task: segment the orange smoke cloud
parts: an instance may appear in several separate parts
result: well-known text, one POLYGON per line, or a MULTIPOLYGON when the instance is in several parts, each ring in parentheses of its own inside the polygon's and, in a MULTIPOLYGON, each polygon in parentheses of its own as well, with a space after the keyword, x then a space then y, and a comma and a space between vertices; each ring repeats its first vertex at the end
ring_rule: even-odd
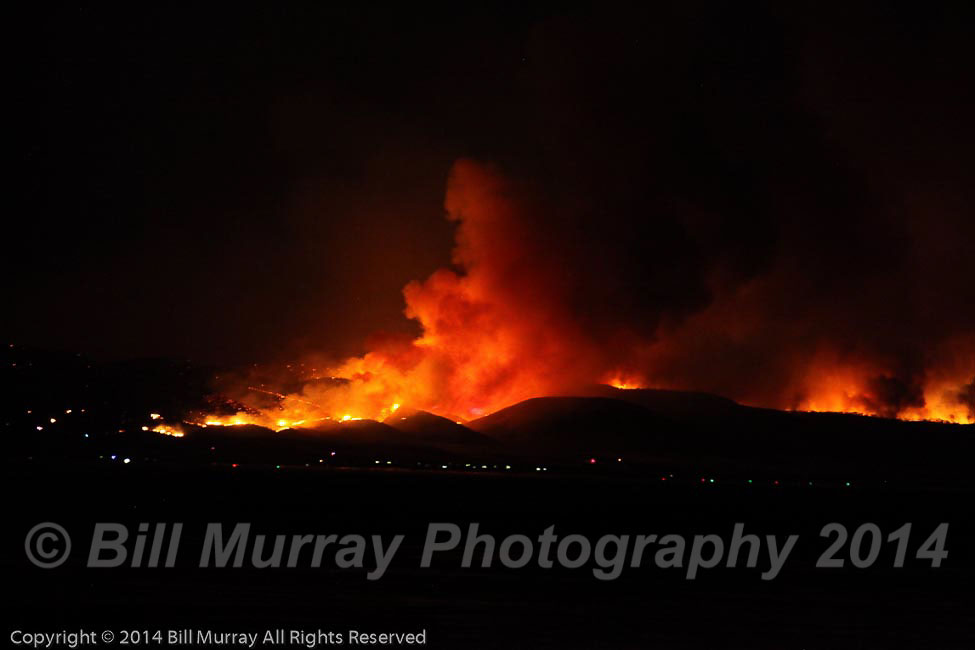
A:
MULTIPOLYGON (((366 341, 367 353, 316 372, 301 390, 279 395, 272 407, 264 394, 249 412, 201 420, 211 425, 247 422, 277 428, 312 425, 323 420, 386 419, 402 404, 460 420, 470 420, 532 397, 572 394, 598 382, 625 388, 672 388, 710 391, 753 405, 789 409, 850 412, 912 419, 975 420, 975 336, 952 336, 925 346, 924 359, 908 364, 891 349, 849 340, 858 327, 834 316, 830 295, 815 300, 806 268, 787 259, 752 277, 722 280, 722 267, 714 266, 704 302, 673 287, 685 287, 691 295, 697 279, 658 269, 684 268, 665 258, 650 277, 678 283, 642 300, 620 281, 615 243, 589 252, 570 214, 562 225, 549 214, 559 207, 544 204, 490 167, 461 159, 450 173, 445 202, 447 218, 457 223, 453 268, 438 270, 423 282, 410 282, 404 289, 405 315, 420 324, 421 336, 377 335, 366 341), (653 305, 658 295, 670 305, 653 305)), ((644 278, 635 286, 655 288, 644 278)))
POLYGON ((535 396, 560 394, 597 380, 612 369, 593 343, 580 329, 567 309, 570 286, 561 276, 561 263, 549 254, 528 221, 511 185, 493 170, 470 161, 456 162, 449 180, 445 205, 448 218, 459 223, 452 260, 459 270, 440 269, 423 282, 410 282, 405 288, 406 316, 419 322, 423 334, 415 340, 387 337, 373 341, 368 353, 329 371, 332 375, 350 380, 344 388, 306 393, 312 401, 341 401, 347 408, 373 418, 392 402, 468 420, 535 396))

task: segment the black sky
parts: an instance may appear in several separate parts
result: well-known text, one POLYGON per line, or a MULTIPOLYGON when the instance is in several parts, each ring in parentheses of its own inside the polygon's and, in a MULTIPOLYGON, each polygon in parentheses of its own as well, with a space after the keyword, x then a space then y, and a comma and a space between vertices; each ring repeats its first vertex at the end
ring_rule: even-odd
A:
POLYGON ((781 4, 679 3, 649 7, 599 4, 583 9, 473 5, 426 9, 416 6, 229 9, 134 6, 124 10, 81 6, 14 16, 16 59, 7 102, 14 105, 15 170, 5 219, 6 337, 11 341, 111 357, 170 356, 228 363, 260 361, 312 350, 353 354, 375 330, 410 330, 402 314, 401 286, 449 263, 453 226, 443 218, 443 193, 451 162, 464 156, 496 164, 541 206, 533 230, 572 266, 580 319, 606 313, 644 329, 697 312, 715 300, 714 289, 770 274, 784 287, 763 317, 817 323, 817 334, 846 341, 859 336, 910 365, 924 342, 975 331, 973 182, 972 12, 927 6, 785 9, 781 4))

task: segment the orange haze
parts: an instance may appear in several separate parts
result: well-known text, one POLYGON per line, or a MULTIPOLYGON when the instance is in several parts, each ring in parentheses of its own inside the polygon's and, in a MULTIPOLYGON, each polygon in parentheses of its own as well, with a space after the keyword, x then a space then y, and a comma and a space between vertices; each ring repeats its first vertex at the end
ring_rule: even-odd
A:
POLYGON ((936 345, 931 362, 905 387, 896 380, 896 364, 835 349, 819 341, 806 347, 780 341, 767 331, 774 318, 775 292, 789 290, 762 276, 731 289, 714 288, 715 299, 688 317, 650 324, 650 331, 635 335, 631 327, 601 327, 597 336, 585 328, 570 308, 576 297, 565 266, 585 263, 580 259, 559 259, 526 215, 530 208, 511 183, 490 167, 463 160, 455 163, 448 182, 445 206, 448 219, 458 222, 452 269, 439 269, 423 282, 413 281, 404 288, 405 316, 418 322, 423 333, 417 338, 378 335, 367 343, 369 352, 319 372, 300 390, 237 415, 201 417, 209 426, 255 423, 279 429, 327 420, 386 419, 402 405, 468 421, 531 397, 566 394, 601 381, 622 388, 654 387, 711 390, 754 405, 805 410, 844 411, 916 419, 940 419, 965 422, 975 419, 972 381, 975 376, 975 337, 964 337, 936 345), (733 349, 741 341, 781 347, 775 371, 757 370, 722 356, 722 349, 733 349), (741 375, 768 371, 767 379, 741 375))

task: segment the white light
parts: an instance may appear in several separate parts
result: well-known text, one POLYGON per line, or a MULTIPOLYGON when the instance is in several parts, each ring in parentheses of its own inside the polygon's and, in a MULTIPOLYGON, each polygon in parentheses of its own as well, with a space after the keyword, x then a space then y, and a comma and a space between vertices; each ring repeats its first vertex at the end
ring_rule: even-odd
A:
POLYGON ((123 463, 127 464, 131 462, 129 458, 125 458, 123 461, 123 463))

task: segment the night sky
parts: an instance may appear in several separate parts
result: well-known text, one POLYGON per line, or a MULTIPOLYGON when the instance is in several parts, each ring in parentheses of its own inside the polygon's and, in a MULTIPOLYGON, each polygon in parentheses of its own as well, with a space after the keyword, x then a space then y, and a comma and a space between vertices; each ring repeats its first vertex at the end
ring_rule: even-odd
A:
MULTIPOLYGON (((686 2, 648 7, 598 4, 589 9, 470 5, 424 10, 418 6, 212 9, 138 5, 123 10, 77 6, 8 18, 16 53, 6 101, 15 107, 13 200, 4 212, 5 340, 111 358, 162 356, 230 364, 273 360, 315 351, 354 355, 375 330, 416 333, 417 325, 403 317, 402 286, 450 264, 455 225, 444 218, 444 191, 453 161, 466 157, 491 165, 510 181, 528 210, 526 233, 564 264, 574 312, 596 338, 620 322, 652 340, 658 327, 683 322, 758 279, 760 306, 740 315, 775 325, 773 334, 718 350, 699 338, 694 349, 735 358, 735 368, 761 367, 761 344, 786 348, 824 339, 889 359, 908 376, 932 345, 975 333, 972 87, 973 14, 915 4, 883 9, 686 2)), ((692 356, 671 363, 675 382, 709 361, 692 356)))

